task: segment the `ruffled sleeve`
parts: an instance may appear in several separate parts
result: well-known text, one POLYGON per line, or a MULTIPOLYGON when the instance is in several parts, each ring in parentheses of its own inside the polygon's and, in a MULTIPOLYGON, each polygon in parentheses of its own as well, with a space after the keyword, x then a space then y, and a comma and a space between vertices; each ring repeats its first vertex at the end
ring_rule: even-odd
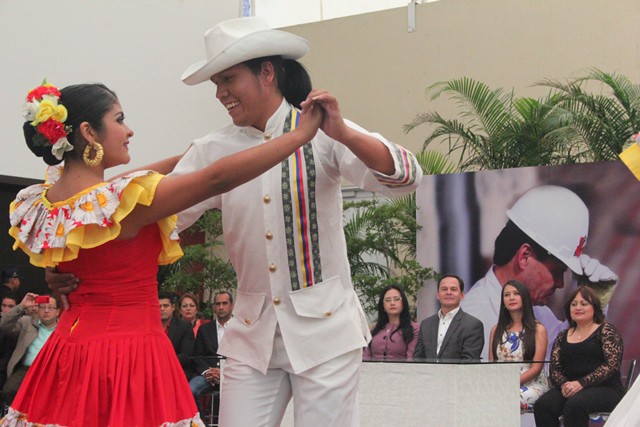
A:
MULTIPOLYGON (((42 267, 49 267, 77 258, 79 250, 92 248, 117 238, 121 230, 120 222, 139 204, 149 206, 153 199, 158 182, 162 179, 163 175, 150 171, 139 171, 110 182, 102 183, 81 192, 69 199, 61 202, 51 203, 46 199, 46 192, 52 186, 48 183, 34 185, 21 190, 10 207, 10 235, 15 238, 14 249, 20 248, 29 255, 32 264, 42 267)), ((177 216, 173 215, 158 222, 163 248, 158 259, 158 264, 170 264, 182 256, 176 225, 177 216)))

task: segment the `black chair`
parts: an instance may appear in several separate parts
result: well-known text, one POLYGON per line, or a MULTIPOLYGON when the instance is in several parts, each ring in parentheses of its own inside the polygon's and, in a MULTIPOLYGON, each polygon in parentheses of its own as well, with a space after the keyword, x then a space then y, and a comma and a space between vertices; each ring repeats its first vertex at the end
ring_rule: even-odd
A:
POLYGON ((220 390, 219 383, 213 390, 202 393, 200 397, 200 404, 204 411, 203 421, 207 427, 219 427, 219 422, 218 418, 219 414, 220 390))

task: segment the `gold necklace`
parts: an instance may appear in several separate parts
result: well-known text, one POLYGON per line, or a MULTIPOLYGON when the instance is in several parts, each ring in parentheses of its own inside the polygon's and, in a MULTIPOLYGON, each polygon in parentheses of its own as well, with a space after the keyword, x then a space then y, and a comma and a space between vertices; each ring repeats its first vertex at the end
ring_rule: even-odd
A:
POLYGON ((578 332, 578 327, 576 326, 574 330, 574 334, 577 334, 577 338, 575 338, 579 341, 581 341, 584 333, 587 331, 589 331, 594 322, 591 322, 586 328, 585 326, 585 331, 581 332, 578 332))

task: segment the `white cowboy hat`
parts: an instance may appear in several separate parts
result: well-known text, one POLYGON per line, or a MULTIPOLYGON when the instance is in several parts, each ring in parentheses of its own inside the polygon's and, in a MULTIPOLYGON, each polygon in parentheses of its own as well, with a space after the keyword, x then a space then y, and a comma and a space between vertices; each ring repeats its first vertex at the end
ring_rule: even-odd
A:
POLYGON ((205 41, 206 59, 192 65, 182 74, 182 81, 190 86, 209 80, 211 76, 230 67, 251 59, 277 55, 290 59, 297 59, 303 56, 309 49, 309 42, 301 37, 287 32, 271 29, 263 17, 243 17, 222 22, 205 32, 205 41))

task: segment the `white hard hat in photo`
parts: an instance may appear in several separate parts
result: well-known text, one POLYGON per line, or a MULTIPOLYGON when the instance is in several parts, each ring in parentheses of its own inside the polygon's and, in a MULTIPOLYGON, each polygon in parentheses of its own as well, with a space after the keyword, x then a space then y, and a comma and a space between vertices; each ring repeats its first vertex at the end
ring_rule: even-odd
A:
POLYGON ((575 193, 563 187, 550 185, 544 185, 532 189, 527 192, 506 212, 508 217, 525 233, 536 242, 577 274, 582 275, 583 271, 579 258, 587 241, 589 222, 589 214, 587 206, 575 193))

